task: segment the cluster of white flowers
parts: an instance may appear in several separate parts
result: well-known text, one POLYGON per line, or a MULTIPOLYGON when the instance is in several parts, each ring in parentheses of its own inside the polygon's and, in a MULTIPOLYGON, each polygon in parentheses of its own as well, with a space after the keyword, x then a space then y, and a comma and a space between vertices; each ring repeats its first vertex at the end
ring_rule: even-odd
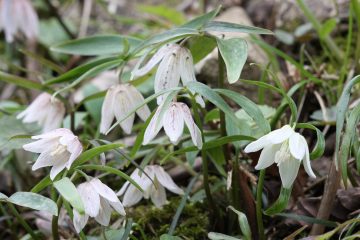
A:
MULTIPOLYGON (((165 188, 176 194, 184 194, 183 190, 177 186, 170 176, 160 165, 148 165, 141 173, 138 168, 131 174, 131 178, 142 188, 143 192, 127 181, 118 192, 119 197, 123 195, 123 205, 120 201, 114 191, 104 184, 97 177, 80 184, 77 188, 85 207, 85 214, 81 215, 74 209, 74 225, 77 232, 81 231, 87 223, 89 217, 93 217, 99 223, 105 226, 109 225, 112 209, 121 215, 125 215, 124 206, 128 207, 136 204, 143 198, 150 198, 156 207, 162 207, 166 202, 165 188)), ((31 169, 36 170, 43 167, 52 166, 49 177, 53 180, 64 168, 70 169, 71 165, 82 152, 83 148, 78 138, 69 129, 60 128, 65 114, 65 107, 61 101, 54 99, 48 93, 43 93, 24 111, 17 116, 25 122, 38 122, 43 128, 44 134, 31 137, 37 141, 22 146, 25 150, 41 154, 31 169)), ((255 169, 263 169, 275 163, 278 165, 283 186, 290 189, 295 179, 302 160, 308 176, 315 177, 310 164, 308 145, 304 137, 297 133, 288 124, 280 129, 273 131, 251 143, 245 148, 245 152, 255 152, 263 149, 255 169)), ((159 49, 144 66, 140 67, 143 60, 139 61, 132 74, 132 78, 145 75, 159 63, 155 78, 155 93, 178 86, 181 78, 183 84, 192 81, 196 81, 192 57, 189 50, 177 44, 167 44, 159 49)), ((127 83, 109 86, 102 107, 101 115, 100 132, 106 134, 115 118, 120 122, 120 126, 126 134, 130 134, 134 123, 135 113, 145 122, 151 114, 142 94, 132 85, 127 83)), ((149 144, 156 136, 162 127, 172 143, 178 144, 186 124, 194 145, 201 149, 203 144, 200 130, 193 120, 190 109, 185 103, 174 101, 166 104, 166 95, 162 95, 157 98, 158 107, 145 131, 143 144, 149 144)), ((205 106, 204 100, 195 94, 197 103, 201 106, 205 106)), ((2 5, 10 4, 5 0, 0 0, 2 5)), ((28 2, 25 0, 18 0, 17 2, 28 2)))
POLYGON ((39 23, 38 17, 36 12, 34 9, 30 0, 0 0, 0 30, 4 29, 5 34, 7 42, 13 42, 15 36, 19 31, 23 33, 27 38, 33 40, 38 36, 38 28, 39 23))

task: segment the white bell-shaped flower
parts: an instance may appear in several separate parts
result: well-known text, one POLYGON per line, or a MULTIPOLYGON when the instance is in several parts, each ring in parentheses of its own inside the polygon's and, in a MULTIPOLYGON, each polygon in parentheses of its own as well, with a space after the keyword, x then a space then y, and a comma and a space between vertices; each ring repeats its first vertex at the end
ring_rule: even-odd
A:
MULTIPOLYGON (((168 89, 173 88, 178 86, 181 78, 183 85, 189 82, 193 81, 197 81, 195 76, 195 72, 193 63, 193 59, 191 53, 188 49, 177 44, 166 44, 158 50, 148 62, 142 67, 140 67, 141 61, 140 61, 132 72, 132 78, 145 75, 160 62, 160 63, 155 76, 155 86, 154 84, 155 93, 168 89)), ((196 95, 196 100, 199 105, 203 107, 205 106, 203 99, 198 95, 196 95)), ((163 94, 156 99, 159 106, 164 99, 165 99, 167 95, 163 94)))
POLYGON ((58 128, 61 126, 65 113, 65 106, 60 100, 53 98, 50 94, 46 93, 42 93, 28 106, 26 110, 17 115, 17 119, 23 119, 23 122, 28 123, 37 122, 42 128, 44 133, 58 128))
POLYGON ((309 153, 309 148, 305 138, 293 130, 289 125, 286 125, 281 128, 273 131, 253 142, 246 146, 245 151, 246 153, 258 151, 263 148, 258 163, 255 167, 257 170, 266 168, 276 162, 279 169, 280 175, 283 187, 287 189, 291 187, 297 175, 302 160, 306 172, 309 176, 314 178, 316 177, 311 168, 309 153))
POLYGON ((143 189, 143 193, 134 186, 127 181, 120 190, 117 194, 120 195, 124 195, 123 200, 124 206, 129 207, 134 205, 140 201, 144 197, 146 200, 150 197, 155 206, 159 208, 166 204, 166 195, 165 188, 174 193, 180 195, 184 194, 183 190, 177 186, 170 176, 161 166, 157 165, 149 165, 144 168, 144 172, 147 174, 142 173, 137 169, 132 173, 130 177, 143 189))
POLYGON ((37 14, 32 5, 31 0, 0 0, 0 29, 4 29, 7 42, 13 42, 15 34, 20 31, 29 39, 34 39, 38 36, 39 26, 39 22, 37 14))
POLYGON ((73 219, 74 227, 78 233, 83 229, 87 222, 89 217, 93 217, 100 224, 104 226, 109 226, 111 216, 112 208, 121 215, 125 216, 126 214, 123 206, 113 190, 96 178, 94 178, 87 182, 78 185, 77 189, 80 196, 84 205, 85 213, 81 215, 76 209, 73 209, 74 218, 73 219))
POLYGON ((69 170, 72 164, 81 153, 83 149, 78 137, 73 134, 69 129, 60 128, 41 135, 33 136, 32 139, 36 139, 37 141, 24 145, 23 148, 24 150, 36 153, 40 153, 38 158, 32 167, 33 172, 34 171, 40 168, 52 166, 50 173, 50 178, 53 180, 65 167, 69 170))
POLYGON ((144 136, 143 144, 145 145, 149 143, 158 133, 163 126, 165 131, 165 132, 173 144, 177 144, 180 138, 183 133, 185 123, 190 133, 193 142, 200 150, 203 144, 200 130, 193 120, 190 109, 186 104, 179 102, 172 102, 166 110, 161 119, 158 119, 161 117, 160 114, 164 106, 163 104, 159 106, 149 124, 145 131, 144 136))
MULTIPOLYGON (((132 110, 139 105, 144 102, 144 98, 140 92, 133 86, 129 84, 118 84, 109 88, 106 95, 102 106, 102 110, 100 128, 100 132, 104 134, 108 131, 115 116, 116 120, 120 120, 127 116, 132 110)), ((130 116, 120 123, 121 127, 126 134, 130 134, 134 122, 135 114, 131 114, 130 116)), ((136 111, 137 115, 144 121, 150 116, 150 111, 147 105, 145 105, 136 111)))

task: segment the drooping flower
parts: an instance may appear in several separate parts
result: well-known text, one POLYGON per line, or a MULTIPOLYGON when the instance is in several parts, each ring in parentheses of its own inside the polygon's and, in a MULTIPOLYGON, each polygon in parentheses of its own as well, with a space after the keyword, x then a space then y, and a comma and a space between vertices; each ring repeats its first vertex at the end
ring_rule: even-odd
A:
POLYGON ((190 109, 186 104, 179 102, 172 102, 168 107, 165 111, 161 119, 159 119, 165 105, 163 104, 159 106, 149 124, 145 131, 144 136, 143 144, 145 145, 149 143, 158 133, 163 126, 165 131, 165 132, 173 144, 177 144, 180 138, 183 133, 185 123, 190 133, 193 142, 200 150, 203 144, 200 130, 193 120, 190 109))
POLYGON ((276 162, 279 169, 280 175, 283 187, 287 189, 291 187, 297 175, 302 160, 305 171, 310 177, 314 178, 316 177, 311 168, 309 153, 309 148, 305 138, 301 135, 293 130, 289 125, 286 125, 281 128, 273 131, 251 143, 244 149, 246 153, 258 151, 263 148, 258 163, 255 167, 257 170, 266 168, 276 162))
POLYGON ((65 168, 70 169, 72 164, 81 153, 83 149, 78 137, 73 134, 69 129, 61 128, 39 135, 31 137, 38 141, 23 145, 24 150, 36 153, 40 153, 38 158, 32 167, 33 172, 34 171, 40 168, 52 166, 50 173, 50 177, 52 180, 65 168))
POLYGON ((78 185, 77 189, 80 196, 84 205, 85 214, 81 215, 76 209, 73 209, 74 218, 73 219, 74 227, 78 233, 83 229, 87 222, 89 217, 93 217, 100 224, 104 226, 108 226, 110 221, 112 209, 113 209, 121 215, 125 216, 126 214, 123 206, 113 190, 96 178, 94 178, 87 182, 78 185))
MULTIPOLYGON (((160 63, 155 76, 155 86, 154 84, 155 93, 168 89, 173 88, 178 86, 181 78, 183 85, 189 82, 197 81, 195 75, 194 69, 193 60, 191 53, 188 49, 177 44, 166 44, 158 50, 148 62, 142 67, 139 67, 143 60, 140 60, 136 67, 132 72, 132 78, 145 75, 160 62, 160 63)), ((206 106, 203 100, 199 95, 196 95, 196 100, 202 107, 206 106)), ((163 94, 156 99, 159 106, 164 99, 165 99, 167 95, 163 94)))
POLYGON ((176 185, 170 176, 161 166, 157 165, 149 165, 144 168, 144 172, 147 174, 142 173, 137 169, 132 173, 130 177, 143 189, 143 193, 134 186, 127 181, 120 190, 117 194, 120 195, 124 195, 123 200, 123 204, 127 207, 132 206, 139 202, 143 197, 147 199, 150 197, 155 206, 159 208, 166 204, 166 195, 165 188, 174 193, 180 195, 184 194, 183 190, 176 185))
POLYGON ((4 29, 7 42, 13 42, 15 34, 20 31, 29 39, 34 40, 38 35, 38 28, 39 22, 37 14, 32 5, 31 1, 27 0, 0 0, 0 29, 4 29))
POLYGON ((28 108, 16 116, 19 119, 23 119, 23 122, 28 123, 37 122, 42 128, 44 133, 55 129, 60 127, 64 117, 65 113, 65 106, 60 100, 52 98, 51 94, 45 93, 41 93, 28 107, 28 108))
MULTIPOLYGON (((105 134, 110 127, 113 121, 114 117, 118 120, 120 120, 127 116, 132 110, 140 104, 144 102, 144 99, 141 93, 133 86, 129 84, 118 84, 111 87, 108 91, 106 95, 102 106, 102 110, 100 128, 100 132, 105 134)), ((121 127, 126 134, 130 134, 134 122, 135 114, 131 114, 130 116, 120 123, 121 127)), ((150 111, 147 105, 145 105, 136 111, 137 115, 144 121, 150 116, 150 111)))

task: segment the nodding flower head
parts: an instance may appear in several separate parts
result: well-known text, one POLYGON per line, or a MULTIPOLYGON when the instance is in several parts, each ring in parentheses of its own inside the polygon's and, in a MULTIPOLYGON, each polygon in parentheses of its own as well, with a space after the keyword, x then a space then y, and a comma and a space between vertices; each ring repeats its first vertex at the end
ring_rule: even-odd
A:
POLYGON ((77 136, 75 136, 69 129, 61 128, 43 134, 41 135, 33 136, 32 139, 36 139, 37 141, 24 145, 23 148, 24 150, 36 153, 40 153, 38 158, 32 167, 33 171, 43 167, 52 166, 50 173, 50 178, 53 180, 56 176, 59 173, 65 168, 70 169, 72 164, 81 153, 83 149, 82 146, 77 136))
MULTIPOLYGON (((166 44, 158 50, 148 62, 142 67, 140 67, 144 59, 140 60, 135 68, 132 72, 132 78, 145 75, 146 74, 159 63, 159 65, 155 77, 155 86, 154 84, 155 93, 168 89, 176 87, 179 85, 181 79, 184 86, 187 82, 197 81, 195 75, 194 69, 193 60, 191 53, 188 49, 177 44, 166 44)), ((199 105, 203 107, 206 105, 203 100, 200 96, 196 95, 196 100, 199 105)), ((168 94, 164 94, 157 97, 157 102, 159 106, 166 97, 168 94)), ((191 93, 195 94, 194 92, 191 93)))
POLYGON ((255 152, 262 149, 258 163, 255 167, 256 170, 267 168, 275 162, 279 168, 280 175, 283 187, 287 189, 291 187, 297 175, 301 162, 303 162, 304 168, 308 175, 314 178, 316 177, 311 168, 309 150, 308 145, 305 138, 293 130, 289 125, 286 125, 281 128, 273 131, 266 135, 251 143, 245 148, 245 152, 255 152))

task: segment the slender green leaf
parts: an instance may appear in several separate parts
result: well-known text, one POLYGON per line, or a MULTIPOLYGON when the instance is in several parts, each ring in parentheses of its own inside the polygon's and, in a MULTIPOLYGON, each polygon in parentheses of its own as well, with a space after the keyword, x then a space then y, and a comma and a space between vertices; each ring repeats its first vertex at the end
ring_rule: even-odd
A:
POLYGON ((12 84, 28 89, 38 90, 45 91, 50 93, 54 92, 53 91, 40 83, 32 81, 29 80, 24 78, 13 75, 0 71, 0 81, 1 81, 12 84))
POLYGON ((143 192, 143 189, 131 178, 126 174, 123 172, 119 170, 109 166, 95 165, 82 165, 77 167, 78 168, 88 170, 97 170, 106 172, 114 174, 119 176, 130 182, 132 184, 140 191, 143 192))
POLYGON ((312 217, 295 214, 289 213, 279 213, 275 215, 277 216, 281 216, 281 217, 293 219, 302 222, 306 222, 312 224, 319 224, 323 225, 327 227, 332 227, 332 228, 337 226, 337 222, 336 224, 335 222, 321 219, 314 218, 312 217))
POLYGON ((31 192, 36 193, 40 192, 42 190, 48 186, 52 184, 52 182, 49 175, 45 177, 34 186, 31 190, 31 192))
POLYGON ((343 129, 346 114, 348 107, 348 106, 350 99, 351 90, 354 85, 360 82, 360 75, 357 75, 346 84, 341 95, 339 100, 337 104, 337 110, 336 131, 336 141, 335 154, 335 163, 336 167, 338 167, 339 161, 339 157, 338 155, 340 147, 340 140, 343 129))
POLYGON ((342 140, 340 148, 339 161, 341 165, 341 168, 342 176, 345 187, 347 187, 347 180, 348 176, 347 172, 348 164, 348 158, 351 147, 352 141, 356 135, 356 131, 354 131, 354 126, 357 126, 358 123, 360 118, 360 104, 358 104, 355 108, 351 110, 348 119, 347 117, 347 121, 344 134, 342 140))
POLYGON ((58 209, 56 203, 52 200, 41 195, 35 193, 29 192, 16 192, 7 199, 7 201, 17 205, 41 211, 45 211, 53 215, 57 216, 58 214, 58 209))
POLYGON ((235 208, 231 206, 227 207, 229 208, 233 211, 238 215, 238 219, 240 226, 240 228, 241 230, 245 240, 251 240, 251 232, 249 224, 247 218, 245 214, 235 209, 235 208))
POLYGON ((173 235, 174 232, 179 219, 182 212, 184 208, 189 195, 194 186, 198 178, 198 174, 197 176, 193 177, 188 185, 186 190, 177 209, 170 226, 168 233, 170 236, 173 235))
POLYGON ((221 233, 213 232, 209 232, 208 234, 208 238, 211 240, 241 240, 241 239, 226 235, 221 233))
POLYGON ((259 34, 273 34, 273 32, 269 30, 261 28, 233 23, 217 21, 211 21, 206 24, 204 28, 204 31, 208 31, 227 32, 238 32, 242 33, 259 34))
POLYGON ((57 52, 75 55, 92 56, 103 55, 120 54, 124 51, 125 47, 125 41, 130 45, 130 48, 135 48, 139 43, 140 45, 141 40, 137 38, 127 36, 115 35, 97 35, 99 36, 94 36, 78 39, 67 41, 51 47, 50 49, 55 52, 57 52))
POLYGON ((121 239, 121 240, 125 240, 129 239, 129 236, 133 225, 133 221, 132 218, 128 218, 126 222, 125 229, 124 233, 121 239))
POLYGON ((36 53, 28 51, 29 50, 23 49, 18 50, 23 53, 25 55, 36 60, 40 63, 49 68, 57 72, 58 73, 62 73, 65 71, 60 66, 53 62, 36 53))
POLYGON ((270 125, 268 121, 265 118, 263 114, 258 105, 257 105, 249 99, 247 97, 240 95, 240 94, 230 90, 224 89, 215 89, 215 91, 229 98, 235 102, 253 119, 262 131, 265 134, 271 131, 270 125))
POLYGON ((120 65, 123 61, 122 59, 115 59, 117 60, 110 61, 96 66, 90 69, 79 77, 74 81, 70 84, 63 88, 55 92, 54 95, 56 95, 62 92, 70 90, 80 83, 84 80, 95 76, 102 72, 116 67, 120 65))
POLYGON ((278 198, 273 205, 268 208, 265 212, 266 215, 272 215, 277 214, 281 212, 286 208, 291 195, 291 189, 287 189, 282 187, 278 198))
POLYGON ((201 95, 207 99, 212 103, 215 105, 222 111, 229 116, 229 119, 237 126, 241 127, 239 122, 233 111, 223 99, 212 89, 206 85, 202 83, 193 81, 194 82, 188 82, 185 86, 190 90, 197 93, 201 95))
POLYGON ((311 124, 307 123, 298 123, 297 122, 296 127, 301 128, 307 128, 316 131, 317 137, 317 141, 315 146, 313 150, 310 154, 310 159, 315 159, 319 157, 324 153, 325 147, 325 140, 323 135, 321 131, 317 128, 311 124))
POLYGON ((240 77, 243 67, 247 59, 248 53, 248 48, 246 40, 239 38, 225 39, 221 39, 217 38, 217 42, 218 48, 225 63, 227 71, 227 78, 229 83, 232 84, 238 81, 240 77))
POLYGON ((100 154, 110 150, 116 149, 121 147, 123 145, 115 143, 114 143, 112 144, 103 145, 96 147, 95 147, 84 152, 78 157, 74 163, 73 162, 72 168, 74 168, 83 164, 93 158, 100 155, 100 154))
POLYGON ((47 85, 66 82, 70 81, 79 77, 90 70, 91 69, 99 65, 119 59, 119 57, 107 57, 105 58, 95 59, 77 67, 72 69, 69 71, 57 77, 48 80, 44 83, 47 85))
POLYGON ((188 22, 183 25, 182 26, 182 27, 189 28, 200 29, 206 24, 214 18, 219 12, 221 8, 221 6, 218 6, 215 10, 211 11, 210 12, 203 15, 195 18, 188 22))
POLYGON ((80 214, 84 214, 84 206, 80 196, 75 186, 71 181, 69 178, 66 177, 62 179, 53 183, 54 186, 65 200, 69 202, 80 214))

